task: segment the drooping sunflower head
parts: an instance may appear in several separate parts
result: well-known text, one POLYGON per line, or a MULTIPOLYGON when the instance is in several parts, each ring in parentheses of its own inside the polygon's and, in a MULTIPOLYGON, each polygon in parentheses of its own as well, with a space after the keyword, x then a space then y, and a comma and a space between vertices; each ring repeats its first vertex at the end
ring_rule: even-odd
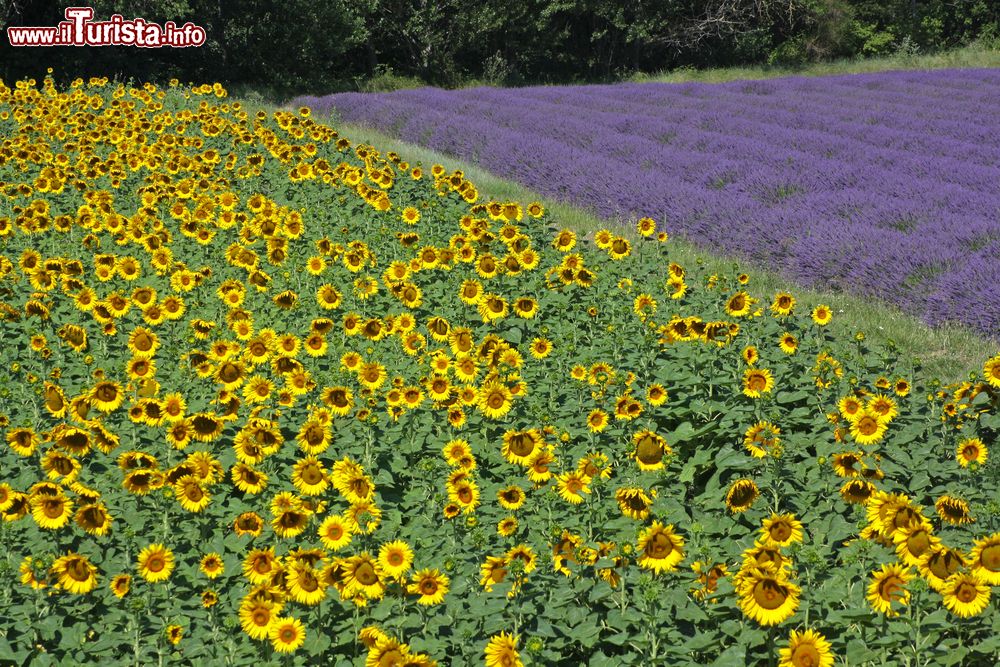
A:
POLYGON ((726 505, 729 510, 736 513, 743 512, 749 509, 760 494, 759 489, 753 480, 745 479, 738 479, 730 485, 725 498, 726 505))

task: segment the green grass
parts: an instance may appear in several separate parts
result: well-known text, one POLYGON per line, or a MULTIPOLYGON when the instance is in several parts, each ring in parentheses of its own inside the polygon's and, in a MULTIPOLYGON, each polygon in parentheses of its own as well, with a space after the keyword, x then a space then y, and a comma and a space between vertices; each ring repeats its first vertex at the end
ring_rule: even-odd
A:
POLYGON ((628 79, 634 82, 663 82, 667 83, 698 82, 716 83, 737 80, 755 80, 787 76, 818 76, 898 70, 926 70, 952 68, 1000 68, 1000 45, 982 42, 976 42, 967 46, 929 55, 907 54, 860 59, 845 59, 807 64, 800 67, 758 66, 700 69, 686 68, 652 74, 636 74, 628 79))
MULTIPOLYGON (((795 295, 802 307, 810 308, 822 302, 833 308, 835 317, 831 327, 839 335, 852 336, 858 331, 864 331, 868 341, 878 344, 892 342, 906 358, 917 359, 930 374, 948 382, 968 379, 969 372, 981 372, 983 362, 998 351, 998 346, 966 327, 956 326, 931 327, 890 305, 867 298, 836 292, 806 289, 766 268, 754 266, 743 260, 711 253, 673 235, 670 241, 673 251, 672 260, 684 266, 703 265, 709 273, 733 273, 734 266, 751 277, 750 293, 765 299, 780 290, 788 290, 795 295)), ((371 144, 381 151, 395 151, 412 164, 443 164, 449 169, 461 169, 478 188, 483 196, 500 200, 541 201, 547 209, 546 218, 556 224, 586 234, 624 221, 601 219, 578 207, 552 200, 516 183, 502 179, 478 167, 422 147, 406 143, 369 128, 340 124, 335 128, 351 141, 371 144)))

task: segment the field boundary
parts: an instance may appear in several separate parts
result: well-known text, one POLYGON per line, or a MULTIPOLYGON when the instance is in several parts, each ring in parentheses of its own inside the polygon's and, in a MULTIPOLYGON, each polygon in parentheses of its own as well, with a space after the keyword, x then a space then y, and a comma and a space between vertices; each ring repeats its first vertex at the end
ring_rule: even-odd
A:
MULTIPOLYGON (((701 265, 707 273, 723 273, 737 267, 750 277, 749 291, 756 296, 769 297, 779 290, 789 290, 807 308, 823 302, 832 308, 835 316, 832 328, 844 335, 853 336, 859 331, 864 332, 867 342, 897 348, 903 357, 944 382, 962 381, 981 370, 983 362, 998 352, 999 346, 965 326, 954 324, 932 327, 892 305, 871 298, 838 292, 809 289, 766 268, 737 257, 717 255, 673 235, 671 241, 675 261, 682 265, 701 265)), ((369 143, 382 152, 394 151, 413 164, 441 163, 450 170, 459 169, 477 186, 483 196, 498 199, 542 202, 549 214, 548 219, 583 234, 590 234, 599 229, 628 221, 603 219, 580 207, 551 199, 517 183, 500 178, 478 166, 439 152, 400 140, 366 126, 338 123, 336 116, 331 116, 329 122, 344 136, 354 142, 369 143)))

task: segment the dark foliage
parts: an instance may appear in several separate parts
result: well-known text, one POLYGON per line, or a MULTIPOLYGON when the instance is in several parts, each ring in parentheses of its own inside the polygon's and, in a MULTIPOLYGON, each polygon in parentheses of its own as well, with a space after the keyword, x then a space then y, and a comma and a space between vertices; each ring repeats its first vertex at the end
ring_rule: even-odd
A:
MULTIPOLYGON (((163 82, 172 77, 195 82, 219 81, 233 88, 250 87, 277 98, 297 93, 397 87, 411 81, 451 87, 472 80, 511 85, 542 82, 606 81, 635 72, 677 68, 769 63, 788 66, 830 58, 945 49, 977 39, 1000 38, 1000 3, 988 0, 636 0, 627 4, 614 0, 488 0, 472 3, 455 0, 241 0, 93 0, 97 18, 107 18, 114 13, 156 21, 193 22, 206 28, 209 41, 200 48, 181 49, 93 48, 14 48, 0 39, 0 77, 8 80, 43 75, 46 67, 54 67, 58 79, 97 75, 163 82)), ((49 0, 1 0, 0 25, 52 26, 62 19, 65 5, 49 0)))

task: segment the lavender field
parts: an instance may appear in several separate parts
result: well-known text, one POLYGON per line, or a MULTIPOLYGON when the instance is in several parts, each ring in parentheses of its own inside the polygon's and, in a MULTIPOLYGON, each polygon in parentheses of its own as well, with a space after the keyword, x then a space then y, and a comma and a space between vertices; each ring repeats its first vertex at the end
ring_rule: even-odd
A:
POLYGON ((428 88, 381 94, 349 93, 295 100, 320 113, 335 109, 341 121, 366 125, 467 161, 550 196, 582 206, 606 217, 654 216, 669 231, 710 250, 748 258, 803 283, 884 298, 932 324, 958 321, 1000 340, 1000 70, 946 70, 731 82, 724 84, 627 84, 509 89, 479 88, 451 91, 428 88))

